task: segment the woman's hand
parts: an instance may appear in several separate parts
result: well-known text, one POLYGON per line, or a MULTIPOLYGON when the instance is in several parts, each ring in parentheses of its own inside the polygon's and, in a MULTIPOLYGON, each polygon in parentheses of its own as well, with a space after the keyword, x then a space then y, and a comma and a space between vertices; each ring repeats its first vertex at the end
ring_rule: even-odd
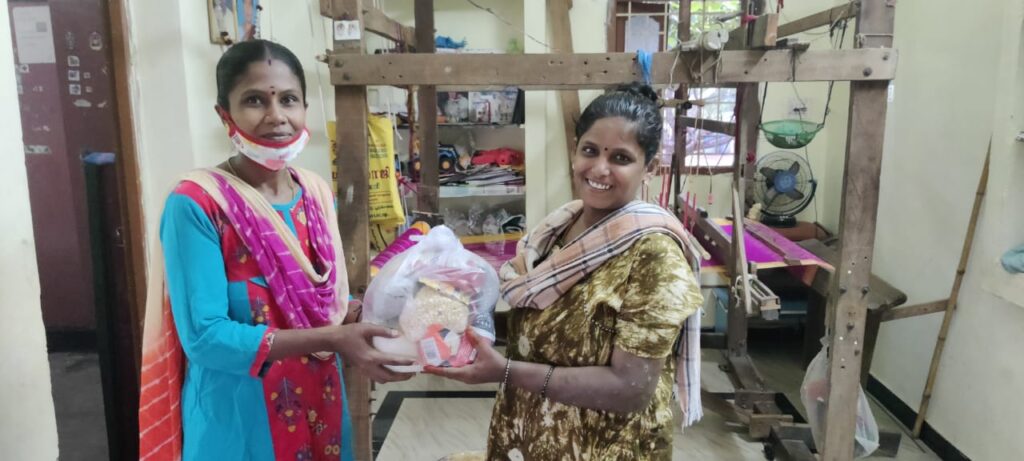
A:
POLYGON ((428 366, 424 367, 424 372, 470 384, 494 383, 503 381, 506 364, 506 359, 497 350, 493 348, 489 340, 481 338, 470 327, 466 332, 467 337, 476 350, 477 356, 472 364, 457 368, 445 368, 428 366))
POLYGON ((362 309, 363 305, 361 300, 353 299, 348 302, 348 307, 347 314, 342 323, 344 325, 356 323, 360 321, 362 316, 362 309))
POLYGON ((398 373, 387 369, 382 365, 392 365, 401 366, 412 365, 414 361, 383 353, 375 349, 372 344, 373 337, 378 336, 393 338, 399 336, 397 331, 381 326, 365 323, 355 323, 337 327, 331 338, 332 349, 338 352, 347 363, 357 368, 374 381, 381 383, 407 380, 412 377, 414 373, 398 373))

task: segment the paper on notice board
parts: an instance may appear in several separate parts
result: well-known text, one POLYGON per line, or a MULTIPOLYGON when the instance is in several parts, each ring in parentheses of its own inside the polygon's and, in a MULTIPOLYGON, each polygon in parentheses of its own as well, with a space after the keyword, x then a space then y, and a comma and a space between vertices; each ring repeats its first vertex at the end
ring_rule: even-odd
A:
POLYGON ((55 50, 52 29, 52 24, 49 6, 25 6, 12 8, 12 20, 14 27, 18 64, 46 64, 55 63, 55 50))

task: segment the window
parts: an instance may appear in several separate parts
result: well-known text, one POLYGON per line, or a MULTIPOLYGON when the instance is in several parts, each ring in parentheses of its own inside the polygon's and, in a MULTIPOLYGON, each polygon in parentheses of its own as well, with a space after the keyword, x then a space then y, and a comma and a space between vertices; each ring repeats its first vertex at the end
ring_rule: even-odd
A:
MULTIPOLYGON (((728 122, 735 122, 736 89, 732 87, 701 87, 689 89, 689 99, 698 103, 691 108, 686 115, 693 119, 694 126, 687 127, 687 141, 685 167, 695 174, 711 174, 731 170, 734 164, 735 136, 702 129, 700 119, 728 122)), ((625 51, 626 23, 632 18, 645 15, 658 24, 658 51, 669 50, 678 45, 677 40, 679 1, 627 0, 617 0, 615 14, 615 49, 620 52, 625 51)), ((691 4, 691 35, 695 36, 704 31, 720 28, 728 30, 735 29, 740 25, 738 16, 722 21, 718 19, 739 13, 741 6, 739 0, 693 0, 691 4)), ((675 108, 665 108, 663 112, 664 121, 662 159, 664 165, 668 165, 673 153, 675 126, 675 108)), ((671 89, 666 89, 662 98, 670 99, 675 95, 671 89)))

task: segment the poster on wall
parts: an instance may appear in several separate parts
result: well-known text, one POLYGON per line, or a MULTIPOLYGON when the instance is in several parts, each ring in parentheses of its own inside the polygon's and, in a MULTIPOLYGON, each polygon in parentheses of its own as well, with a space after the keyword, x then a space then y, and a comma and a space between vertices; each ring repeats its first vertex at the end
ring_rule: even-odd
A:
POLYGON ((259 0, 208 0, 208 8, 211 42, 215 44, 229 44, 239 41, 250 40, 259 36, 258 24, 259 20, 259 0))
POLYGON ((14 28, 15 39, 18 63, 23 65, 36 64, 51 64, 56 62, 55 51, 52 29, 52 25, 49 5, 16 7, 12 9, 12 21, 14 28))

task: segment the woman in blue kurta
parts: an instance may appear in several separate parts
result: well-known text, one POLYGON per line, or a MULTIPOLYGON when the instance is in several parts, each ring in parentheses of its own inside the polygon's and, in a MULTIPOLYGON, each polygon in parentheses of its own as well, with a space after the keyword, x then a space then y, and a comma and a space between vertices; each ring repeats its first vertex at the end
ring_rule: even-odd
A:
MULTIPOLYGON (((140 410, 140 459, 283 460, 333 460, 353 458, 352 434, 341 372, 342 358, 378 382, 406 379, 410 376, 391 372, 381 365, 409 363, 377 352, 370 344, 372 337, 395 334, 389 330, 365 324, 344 322, 349 298, 333 197, 327 183, 311 172, 286 166, 310 139, 305 127, 305 87, 301 65, 290 51, 272 42, 254 41, 236 44, 217 63, 218 113, 227 126, 237 154, 216 168, 192 172, 180 181, 165 204, 160 231, 166 277, 165 292, 152 296, 147 311, 140 410)), ((354 320, 359 313, 348 312, 347 320, 354 320)))

